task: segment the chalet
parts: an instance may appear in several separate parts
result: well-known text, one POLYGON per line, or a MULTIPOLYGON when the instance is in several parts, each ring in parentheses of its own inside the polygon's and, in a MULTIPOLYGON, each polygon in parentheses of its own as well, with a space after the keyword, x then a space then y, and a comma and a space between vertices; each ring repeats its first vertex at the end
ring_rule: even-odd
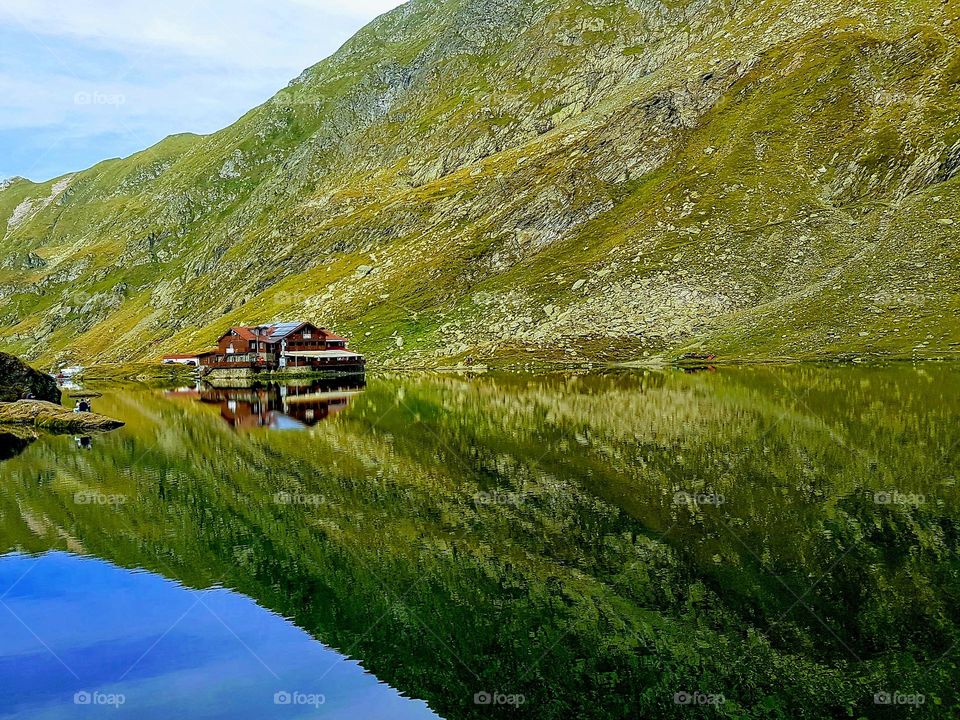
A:
POLYGON ((252 327, 240 326, 231 328, 218 339, 217 349, 192 355, 169 355, 164 358, 165 363, 177 363, 212 369, 263 371, 281 371, 285 370, 363 372, 365 365, 364 357, 347 349, 347 339, 337 335, 324 328, 305 322, 285 322, 252 327))

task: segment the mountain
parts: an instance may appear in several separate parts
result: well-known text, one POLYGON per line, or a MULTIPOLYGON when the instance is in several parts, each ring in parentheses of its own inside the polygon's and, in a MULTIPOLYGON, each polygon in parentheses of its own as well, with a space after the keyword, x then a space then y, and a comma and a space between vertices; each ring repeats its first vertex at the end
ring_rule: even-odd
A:
POLYGON ((958 259, 960 140, 960 6, 957 2, 642 0, 413 0, 371 23, 338 51, 232 126, 210 136, 178 135, 134 156, 44 183, 17 179, 0 192, 0 347, 42 362, 143 359, 208 346, 225 326, 295 318, 311 319, 352 336, 355 347, 384 363, 434 364, 472 355, 480 359, 631 360, 702 348, 728 357, 809 357, 850 353, 933 356, 955 353, 960 345, 958 259))

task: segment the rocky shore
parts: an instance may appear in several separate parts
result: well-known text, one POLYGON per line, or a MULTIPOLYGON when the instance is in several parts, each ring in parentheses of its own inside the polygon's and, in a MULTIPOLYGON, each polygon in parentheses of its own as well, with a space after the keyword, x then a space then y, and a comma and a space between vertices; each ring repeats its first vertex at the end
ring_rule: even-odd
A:
POLYGON ((31 400, 22 400, 11 403, 0 403, 0 426, 9 425, 30 426, 55 432, 68 433, 79 433, 109 431, 124 426, 123 422, 96 413, 76 413, 61 406, 50 402, 31 400))

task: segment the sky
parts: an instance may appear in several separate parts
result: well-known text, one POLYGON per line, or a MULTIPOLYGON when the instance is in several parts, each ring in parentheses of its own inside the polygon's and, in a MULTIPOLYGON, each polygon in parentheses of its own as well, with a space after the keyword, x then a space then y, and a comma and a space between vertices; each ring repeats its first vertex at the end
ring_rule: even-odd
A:
POLYGON ((22 175, 38 182, 86 168, 104 159, 130 155, 172 134, 183 132, 208 133, 226 126, 277 92, 306 68, 328 56, 371 19, 403 3, 399 0, 35 0, 0 0, 0 179, 22 175))

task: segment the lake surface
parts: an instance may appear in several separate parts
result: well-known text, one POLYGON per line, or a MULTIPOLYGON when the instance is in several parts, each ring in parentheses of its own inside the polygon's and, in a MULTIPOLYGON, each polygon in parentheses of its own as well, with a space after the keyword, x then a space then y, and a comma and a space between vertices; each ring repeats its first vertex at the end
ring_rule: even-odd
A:
POLYGON ((109 436, 0 440, 0 611, 0 717, 373 718, 956 717, 960 610, 960 367, 930 366, 737 368, 602 374, 368 377, 367 383, 257 388, 108 389, 93 408, 128 424, 109 436))

